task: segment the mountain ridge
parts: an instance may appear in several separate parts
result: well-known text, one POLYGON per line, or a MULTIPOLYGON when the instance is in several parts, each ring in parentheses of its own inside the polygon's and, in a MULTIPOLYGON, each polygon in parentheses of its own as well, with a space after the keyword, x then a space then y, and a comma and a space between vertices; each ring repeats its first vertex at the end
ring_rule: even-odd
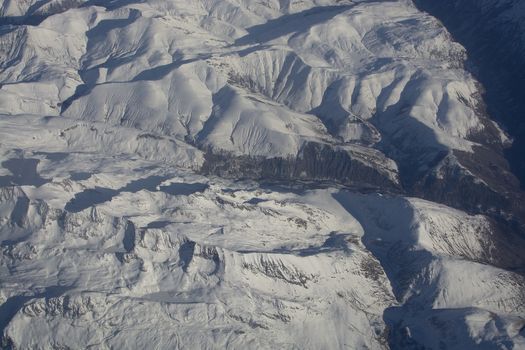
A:
POLYGON ((491 102, 469 66, 469 53, 437 19, 419 9, 412 1, 281 1, 265 0, 29 1, 5 1, 0 9, 0 107, 0 310, 1 346, 8 348, 86 347, 173 348, 331 348, 410 349, 519 348, 525 346, 524 263, 525 203, 518 179, 503 154, 512 140, 492 118, 491 102))

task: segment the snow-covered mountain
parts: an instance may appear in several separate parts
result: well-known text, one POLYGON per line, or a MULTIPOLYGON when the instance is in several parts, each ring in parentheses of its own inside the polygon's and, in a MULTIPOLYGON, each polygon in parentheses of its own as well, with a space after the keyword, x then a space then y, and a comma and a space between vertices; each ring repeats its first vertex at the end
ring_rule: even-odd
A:
POLYGON ((486 91, 484 95, 490 114, 503 123, 509 133, 514 139, 513 145, 507 152, 513 170, 523 183, 525 182, 525 154, 522 150, 525 146, 525 92, 521 85, 525 79, 525 2, 518 0, 446 0, 442 1, 426 0, 415 0, 416 4, 439 18, 459 41, 468 49, 471 69, 484 86, 486 91))
POLYGON ((513 140, 494 120, 469 59, 470 54, 424 6, 411 1, 279 0, 5 0, 0 6, 0 310, 1 346, 7 348, 183 348, 414 349, 525 348, 525 199, 504 155, 513 140))

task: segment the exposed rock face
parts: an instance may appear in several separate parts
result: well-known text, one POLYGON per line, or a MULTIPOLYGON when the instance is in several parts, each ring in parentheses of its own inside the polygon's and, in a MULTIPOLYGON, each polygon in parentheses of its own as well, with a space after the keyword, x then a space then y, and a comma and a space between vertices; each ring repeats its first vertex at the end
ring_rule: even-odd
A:
POLYGON ((413 190, 417 196, 442 203, 474 213, 484 213, 504 221, 514 220, 522 226, 525 213, 523 194, 520 190, 518 180, 511 174, 505 161, 497 154, 492 151, 480 148, 474 154, 457 151, 444 157, 433 169, 414 185, 413 190))
POLYGON ((270 158, 243 156, 237 157, 226 154, 217 154, 208 153, 205 158, 205 162, 201 171, 205 174, 212 174, 230 178, 241 178, 272 181, 299 181, 336 183, 352 187, 358 187, 364 189, 378 189, 395 191, 400 189, 396 166, 394 162, 386 158, 380 153, 365 149, 359 152, 354 149, 339 148, 328 145, 309 143, 304 145, 297 157, 279 158, 270 158))

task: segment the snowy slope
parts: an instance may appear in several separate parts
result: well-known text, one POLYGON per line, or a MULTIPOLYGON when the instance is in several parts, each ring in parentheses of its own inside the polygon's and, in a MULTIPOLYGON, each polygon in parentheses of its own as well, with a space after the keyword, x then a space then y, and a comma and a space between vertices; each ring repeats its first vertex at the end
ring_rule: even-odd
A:
MULTIPOLYGON (((467 54, 435 19, 422 13, 407 1, 282 2, 262 1, 229 2, 221 0, 208 2, 152 1, 138 3, 127 1, 87 3, 40 4, 26 11, 19 22, 39 11, 42 20, 38 24, 6 26, 0 41, 5 66, 0 73, 0 112, 13 115, 26 114, 55 115, 128 127, 187 142, 210 154, 231 157, 249 156, 248 168, 260 168, 264 159, 290 162, 289 167, 305 168, 302 155, 314 148, 335 157, 344 157, 353 171, 328 176, 332 180, 352 185, 361 182, 374 186, 406 187, 409 192, 471 211, 480 206, 483 213, 491 210, 490 200, 481 195, 477 204, 466 203, 461 195, 445 197, 441 179, 435 176, 436 169, 446 169, 445 183, 463 181, 472 192, 506 192, 500 200, 507 214, 514 211, 524 212, 524 207, 514 208, 512 203, 523 198, 515 193, 516 181, 502 158, 501 149, 510 140, 486 115, 479 85, 463 67, 467 54), (480 162, 501 164, 499 173, 483 172, 471 164, 480 162), (364 157, 347 145, 364 145, 370 154, 364 157), (420 183, 431 183, 432 191, 419 191, 420 183), (369 179, 373 169, 385 169, 369 179)), ((304 179, 317 180, 328 175, 319 173, 319 168, 332 168, 326 164, 300 170, 304 179)), ((279 178, 290 179, 298 174, 270 169, 279 178)), ((217 169, 213 163, 206 169, 217 169)))
MULTIPOLYGON (((23 348, 57 346, 213 348, 217 347, 354 348, 383 348, 395 333, 386 333, 386 327, 402 328, 384 315, 408 311, 411 316, 405 319, 416 341, 430 346, 433 338, 425 338, 426 332, 442 332, 437 325, 419 322, 440 311, 440 317, 482 334, 484 341, 494 345, 512 338, 518 346, 525 340, 517 332, 523 312, 523 277, 490 265, 524 264, 518 253, 506 263, 491 255, 497 247, 484 245, 491 234, 489 220, 420 200, 357 194, 335 189, 296 191, 211 179, 151 161, 121 155, 110 157, 99 152, 63 153, 57 148, 53 152, 43 151, 5 151, 3 166, 13 169, 14 158, 27 165, 25 175, 9 180, 17 185, 2 188, 2 282, 4 342, 23 348), (507 320, 489 335, 481 331, 492 318, 483 318, 489 312, 507 320), (421 305, 418 312, 412 311, 412 304, 421 305), (38 173, 29 178, 31 168, 38 173), (473 316, 481 319, 472 325, 473 316)), ((457 341, 453 338, 441 340, 453 349, 478 340, 475 336, 457 341)), ((2 130, 7 130, 13 116, 2 119, 2 130)), ((32 127, 19 125, 20 132, 32 127)), ((511 254, 517 247, 505 247, 511 254)), ((500 242, 492 237, 493 246, 500 242)))
POLYGON ((525 239, 523 233, 525 206, 519 184, 502 155, 511 140, 486 114, 482 87, 466 69, 467 52, 434 17, 418 10, 411 1, 261 0, 131 0, 97 1, 46 0, 42 1, 6 1, 0 5, 0 345, 12 349, 46 348, 323 349, 455 349, 482 348, 517 349, 525 347, 525 239))
POLYGON ((423 0, 415 1, 419 7, 440 19, 457 40, 467 48, 470 62, 470 69, 484 86, 485 90, 485 98, 488 112, 503 125, 513 139, 513 145, 506 153, 513 170, 522 183, 525 181, 525 157, 522 151, 525 146, 525 120, 522 112, 525 105, 525 92, 521 87, 525 77, 525 72, 523 68, 525 64, 525 2, 518 0, 447 0, 443 1, 423 0))

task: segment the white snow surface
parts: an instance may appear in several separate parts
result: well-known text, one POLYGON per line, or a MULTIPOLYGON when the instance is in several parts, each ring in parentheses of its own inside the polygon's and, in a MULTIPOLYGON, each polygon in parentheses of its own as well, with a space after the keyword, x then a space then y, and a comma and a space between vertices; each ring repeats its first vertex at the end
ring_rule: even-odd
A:
MULTIPOLYGON (((383 159, 388 169, 397 169, 392 158, 376 156, 385 140, 396 146, 395 159, 418 149, 429 154, 443 149, 471 152, 476 143, 469 139, 491 123, 480 111, 480 91, 477 82, 463 67, 467 55, 435 18, 418 11, 410 1, 263 0, 21 1, 6 0, 0 7, 0 20, 17 17, 20 23, 0 25, 0 235, 0 347, 17 349, 82 348, 111 349, 397 349, 422 347, 432 349, 525 349, 525 281, 521 274, 501 268, 496 252, 502 244, 490 219, 420 199, 382 193, 359 193, 332 186, 320 189, 224 179, 200 174, 206 152, 267 158, 296 156, 307 141, 351 150, 358 159, 383 159), (31 16, 42 16, 41 23, 24 23, 31 16)), ((512 246, 504 246, 511 259, 515 253, 512 246)))
POLYGON ((198 152, 188 147, 180 149, 163 139, 137 138, 137 131, 118 127, 119 141, 107 143, 104 135, 114 133, 116 128, 93 122, 88 129, 84 122, 57 117, 1 116, 0 127, 2 168, 0 195, 0 296, 4 346, 27 348, 226 348, 375 349, 394 348, 391 319, 402 318, 404 327, 419 344, 459 349, 479 344, 503 348, 509 343, 518 348, 525 344, 522 332, 525 296, 522 276, 492 266, 490 221, 483 216, 471 216, 460 211, 423 200, 376 194, 359 194, 340 189, 298 189, 200 176, 184 161, 198 159, 198 152))
POLYGON ((475 81, 462 67, 466 55, 464 49, 453 41, 437 20, 416 10, 410 1, 224 1, 173 1, 120 1, 98 6, 73 6, 76 2, 55 6, 55 13, 37 25, 21 25, 10 28, 0 37, 0 52, 5 59, 0 71, 0 112, 13 115, 22 114, 58 115, 134 128, 180 139, 193 139, 200 147, 233 154, 271 157, 295 155, 305 142, 375 144, 384 138, 391 140, 404 152, 414 148, 471 150, 473 143, 466 139, 484 128, 478 109, 480 92, 475 81), (407 137, 419 129, 427 130, 432 137, 407 137))

